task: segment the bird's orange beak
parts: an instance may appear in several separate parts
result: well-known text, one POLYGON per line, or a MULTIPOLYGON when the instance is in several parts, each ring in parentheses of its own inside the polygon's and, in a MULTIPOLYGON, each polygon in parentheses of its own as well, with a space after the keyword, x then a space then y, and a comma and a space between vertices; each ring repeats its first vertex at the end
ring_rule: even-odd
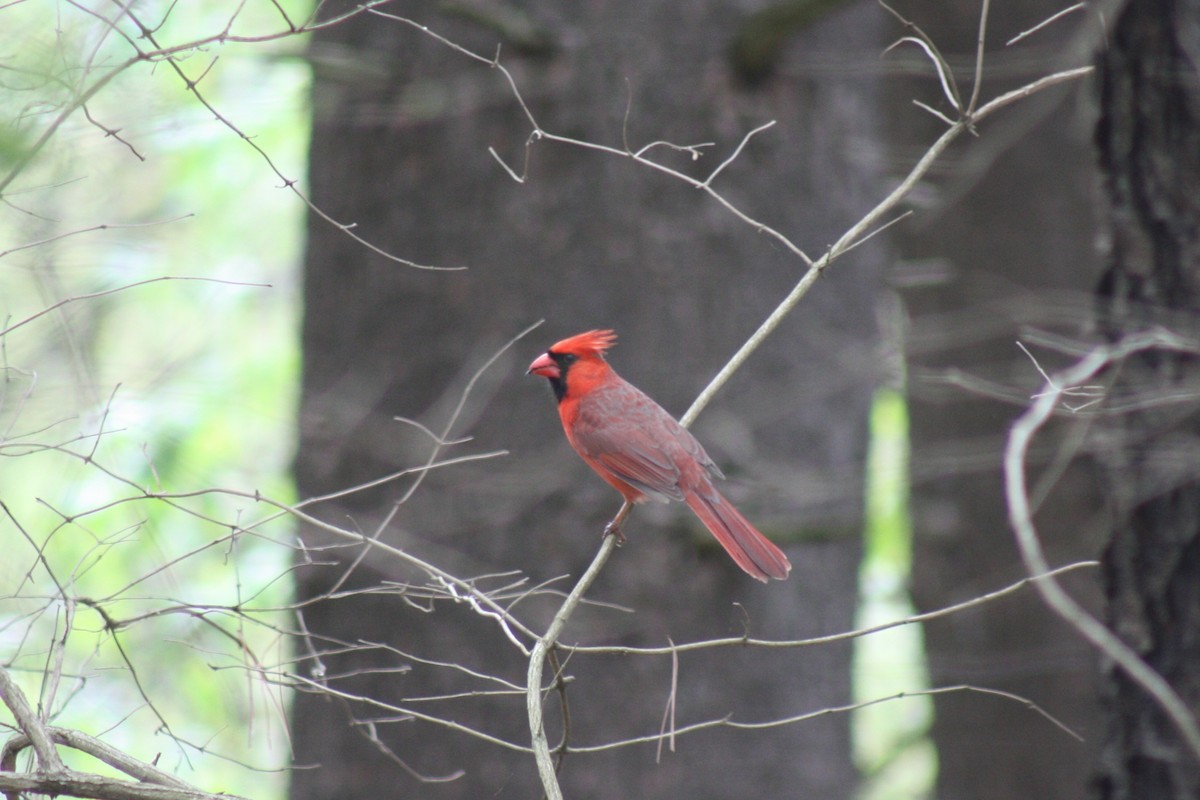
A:
POLYGON ((531 374, 551 378, 558 378, 561 374, 560 368, 546 352, 532 362, 527 370, 527 375, 531 374))

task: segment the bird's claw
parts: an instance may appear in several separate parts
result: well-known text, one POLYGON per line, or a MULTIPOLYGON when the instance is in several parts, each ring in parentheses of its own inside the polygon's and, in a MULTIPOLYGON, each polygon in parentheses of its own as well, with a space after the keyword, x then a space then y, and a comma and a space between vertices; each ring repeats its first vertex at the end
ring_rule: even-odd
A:
POLYGON ((605 528, 601 537, 614 536, 616 539, 616 544, 618 547, 626 543, 626 536, 622 533, 619 524, 611 521, 605 528))

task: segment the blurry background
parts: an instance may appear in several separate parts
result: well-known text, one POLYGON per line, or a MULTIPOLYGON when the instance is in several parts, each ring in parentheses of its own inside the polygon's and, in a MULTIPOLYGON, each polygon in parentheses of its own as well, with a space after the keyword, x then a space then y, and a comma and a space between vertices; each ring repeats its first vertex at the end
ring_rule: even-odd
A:
MULTIPOLYGON (((347 643, 386 643, 392 652, 321 659, 345 688, 397 703, 443 695, 418 707, 522 743, 528 738, 521 697, 465 698, 458 674, 410 657, 459 662, 522 682, 525 665, 491 625, 466 608, 427 607, 370 589, 413 580, 405 570, 284 520, 240 530, 273 513, 253 493, 283 501, 335 492, 426 461, 431 441, 397 414, 441 430, 475 370, 508 339, 539 318, 547 321, 481 376, 451 434, 509 456, 431 473, 410 501, 395 482, 319 505, 317 517, 368 533, 387 517, 386 539, 463 577, 519 570, 535 584, 582 571, 617 500, 565 447, 546 387, 520 376, 529 360, 557 338, 590 327, 618 327, 615 367, 678 415, 802 273, 804 263, 697 191, 621 158, 541 141, 530 150, 525 184, 512 181, 487 148, 523 173, 530 125, 501 75, 395 20, 366 14, 311 36, 272 37, 312 11, 302 3, 133 5, 159 47, 212 39, 177 61, 224 123, 190 93, 166 60, 122 66, 146 41, 117 5, 25 3, 2 7, 0 307, 5 329, 62 300, 78 298, 0 337, 0 494, 6 559, 0 562, 0 661, 36 699, 53 642, 70 623, 63 682, 48 700, 57 724, 81 728, 209 790, 283 797, 289 763, 305 765, 289 779, 292 797, 526 796, 535 791, 531 758, 428 724, 278 687, 272 673, 315 666, 289 637, 298 623, 288 603, 347 591, 303 610, 308 630, 347 643), (375 253, 307 210, 285 178, 357 235, 400 258, 466 272, 420 271, 375 253), (468 775, 448 784, 417 782, 464 768, 468 775), (195 496, 148 500, 140 488, 195 496), (293 543, 317 550, 310 567, 293 543)), ((800 639, 931 610, 1003 587, 1023 575, 1005 522, 998 468, 1003 434, 1041 378, 1013 341, 1032 332, 1079 333, 1095 278, 1089 93, 1072 84, 1006 110, 945 159, 911 199, 917 214, 841 260, 702 416, 696 430, 729 477, 728 493, 797 565, 790 581, 762 588, 743 578, 680 509, 639 508, 593 599, 637 612, 585 608, 566 640, 651 645, 734 635, 800 639)), ((535 119, 550 132, 614 146, 712 143, 700 160, 660 147, 655 156, 692 176, 705 176, 755 127, 772 119, 716 183, 745 213, 780 230, 814 257, 890 189, 940 131, 939 121, 909 103, 914 96, 949 113, 931 66, 914 48, 878 57, 905 30, 875 3, 604 4, 569 10, 550 4, 387 4, 488 58, 500 51, 535 119)), ((1093 660, 1029 593, 937 621, 847 643, 773 651, 713 651, 680 658, 678 723, 724 716, 759 722, 931 686, 967 684, 1019 693, 1090 738, 1082 745, 1019 703, 965 693, 906 699, 763 731, 692 733, 657 764, 652 744, 566 759, 562 780, 569 796, 1083 797, 1094 727, 1093 660)), ((668 658, 572 657, 572 740, 582 745, 657 732, 672 673, 668 658)), ((1000 44, 1057 10, 1031 1, 993 9, 985 97, 1088 59, 1096 21, 1081 13, 1005 51, 1000 44)), ((1043 513, 1084 521, 1053 543, 1055 564, 1093 556, 1103 525, 1090 477, 1068 472, 1043 513)), ((968 86, 979 9, 913 1, 899 9, 926 29, 968 86)), ((536 628, 548 618, 554 598, 534 597, 519 608, 536 628)))

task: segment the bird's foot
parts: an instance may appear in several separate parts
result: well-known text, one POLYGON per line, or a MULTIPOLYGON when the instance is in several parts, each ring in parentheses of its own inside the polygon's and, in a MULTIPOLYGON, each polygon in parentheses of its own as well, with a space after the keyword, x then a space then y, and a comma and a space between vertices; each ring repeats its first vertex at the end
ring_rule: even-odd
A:
POLYGON ((621 526, 624 521, 633 507, 633 503, 627 499, 623 504, 621 508, 616 515, 606 526, 602 535, 602 539, 610 535, 615 537, 616 545, 619 546, 625 544, 626 538, 621 531, 621 526))
POLYGON ((616 545, 619 547, 626 543, 626 537, 622 532, 619 524, 615 520, 606 525, 602 535, 602 539, 610 535, 616 537, 616 545))

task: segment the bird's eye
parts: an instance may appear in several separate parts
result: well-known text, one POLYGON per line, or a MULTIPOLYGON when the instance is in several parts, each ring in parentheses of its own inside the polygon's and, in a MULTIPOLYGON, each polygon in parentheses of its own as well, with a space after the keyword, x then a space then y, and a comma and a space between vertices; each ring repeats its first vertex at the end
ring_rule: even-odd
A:
POLYGON ((578 356, 571 353, 563 354, 560 357, 561 362, 565 365, 571 364, 578 360, 578 356))

